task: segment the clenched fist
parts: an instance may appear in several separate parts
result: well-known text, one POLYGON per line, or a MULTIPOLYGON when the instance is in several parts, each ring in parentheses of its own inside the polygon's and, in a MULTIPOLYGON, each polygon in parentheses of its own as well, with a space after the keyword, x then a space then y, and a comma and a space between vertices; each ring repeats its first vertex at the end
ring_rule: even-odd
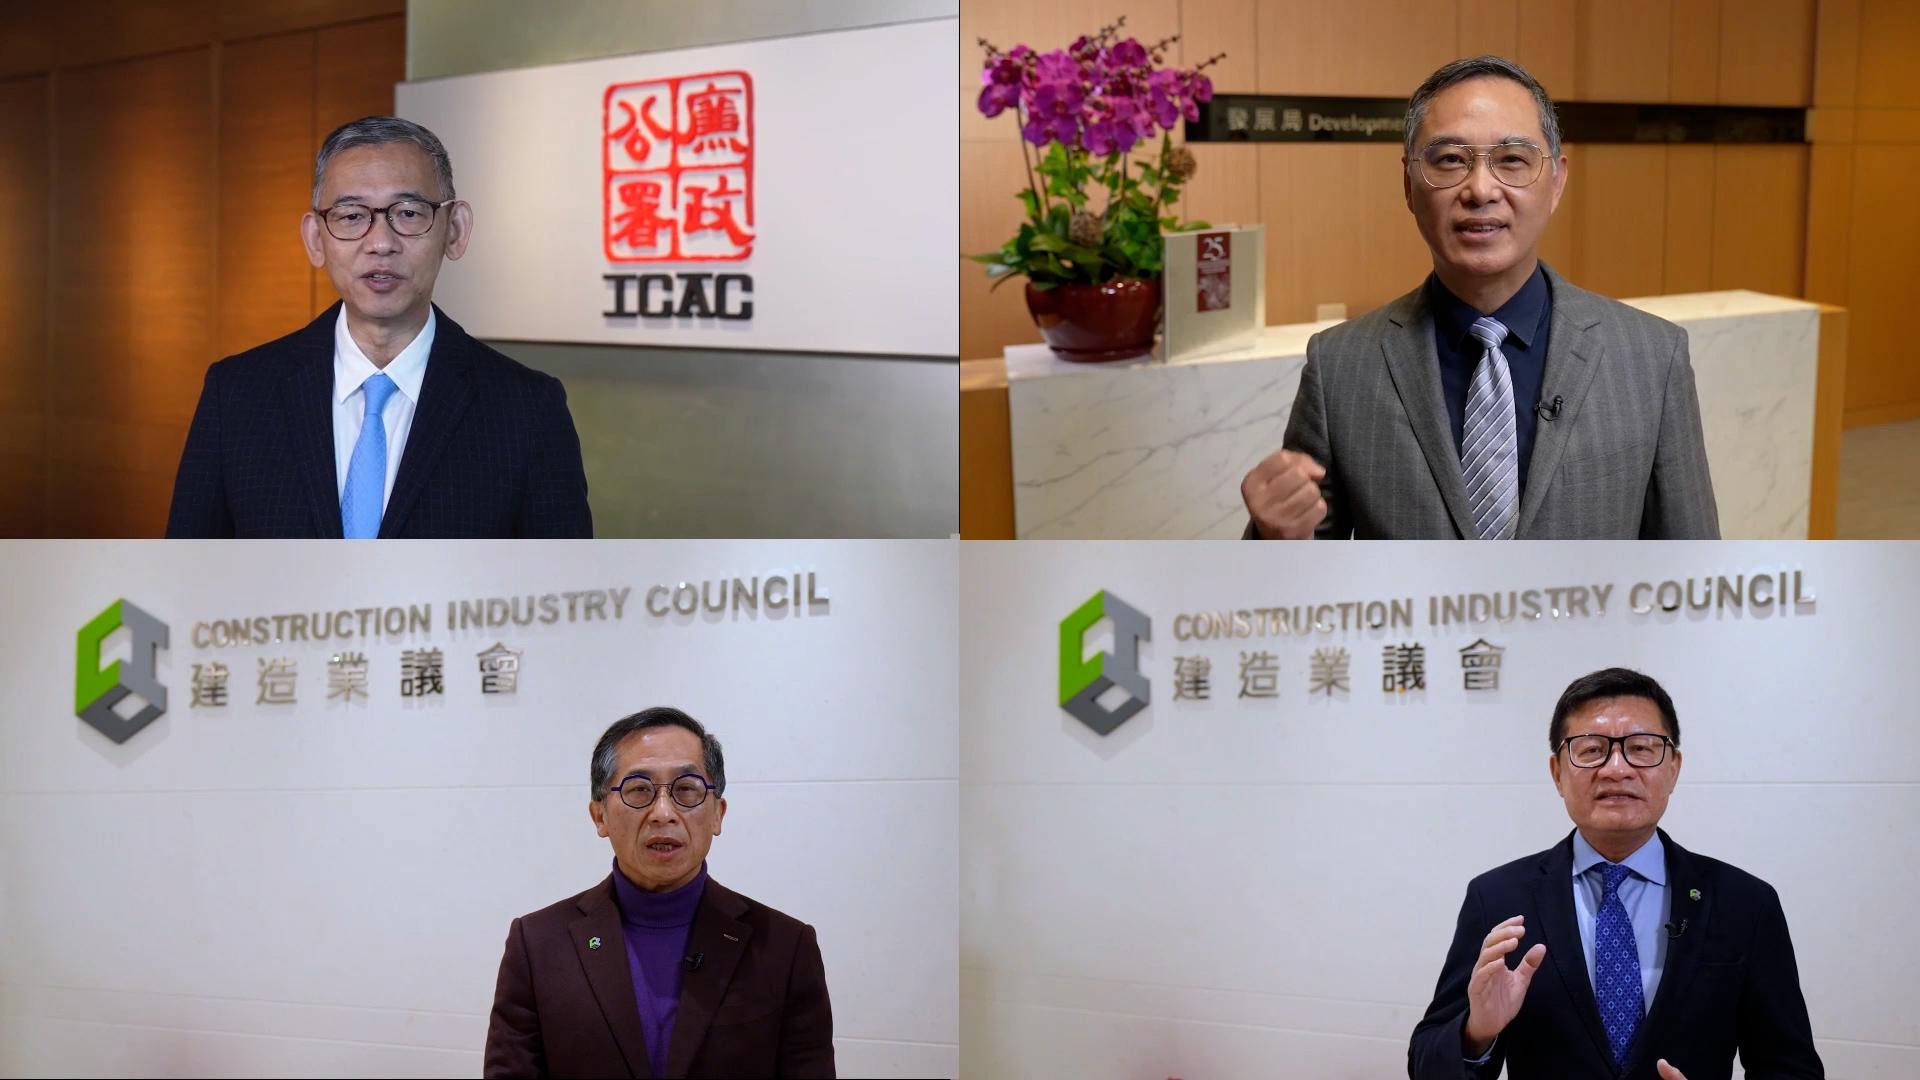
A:
POLYGON ((1282 448, 1262 460, 1244 478, 1241 491, 1244 501, 1261 539, 1309 539, 1327 515, 1328 507, 1319 486, 1327 470, 1307 455, 1282 448))

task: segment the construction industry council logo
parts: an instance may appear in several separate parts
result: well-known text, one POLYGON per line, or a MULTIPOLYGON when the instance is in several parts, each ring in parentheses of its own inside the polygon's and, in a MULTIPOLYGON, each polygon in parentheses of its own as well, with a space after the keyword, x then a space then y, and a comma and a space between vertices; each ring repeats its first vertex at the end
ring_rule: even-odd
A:
POLYGON ((116 743, 124 743, 167 711, 167 689, 159 682, 156 667, 158 651, 169 644, 168 626, 128 601, 118 599, 79 630, 77 637, 75 689, 76 716, 116 743), (130 658, 101 667, 102 645, 107 637, 124 625, 131 634, 130 658), (136 696, 144 704, 128 718, 115 709, 128 696, 136 696))
POLYGON ((1100 735, 1105 736, 1149 704, 1149 682, 1141 670, 1138 651, 1140 641, 1150 640, 1150 618, 1103 589, 1062 620, 1059 630, 1060 707, 1100 735), (1085 656, 1087 634, 1103 618, 1111 622, 1114 651, 1085 656), (1110 710, 1098 700, 1116 686, 1127 693, 1128 697, 1110 710))
POLYGON ((754 180, 754 85, 747 71, 735 70, 608 85, 603 95, 602 162, 603 249, 609 264, 721 264, 712 272, 671 272, 662 265, 602 275, 613 290, 613 306, 602 314, 612 318, 750 320, 752 313, 753 278, 745 272, 718 272, 750 258, 756 239, 754 180))

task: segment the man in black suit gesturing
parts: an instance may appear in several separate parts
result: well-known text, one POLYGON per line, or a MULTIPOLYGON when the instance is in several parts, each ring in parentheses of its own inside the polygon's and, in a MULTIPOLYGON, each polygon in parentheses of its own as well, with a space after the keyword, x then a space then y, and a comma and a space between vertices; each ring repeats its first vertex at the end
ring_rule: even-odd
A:
POLYGON ((1503 1068, 1516 1080, 1728 1080, 1736 1051, 1749 1080, 1800 1080, 1825 1076, 1813 1041, 1785 917, 1774 888, 1731 865, 1688 852, 1657 827, 1680 771, 1679 724, 1669 695, 1649 676, 1615 667, 1576 679, 1559 698, 1550 727, 1550 773, 1577 829, 1557 846, 1480 875, 1469 884, 1452 944, 1430 1008, 1413 1033, 1408 1057, 1411 1080, 1493 1080, 1503 1068))
POLYGON ((167 529, 168 537, 591 537, 592 527, 579 443, 559 380, 521 365, 474 339, 430 303, 441 262, 463 256, 472 233, 472 208, 455 197, 450 159, 440 140, 423 126, 395 117, 367 117, 330 133, 315 159, 313 205, 300 222, 310 263, 325 268, 343 300, 300 331, 211 365, 179 465, 167 529))

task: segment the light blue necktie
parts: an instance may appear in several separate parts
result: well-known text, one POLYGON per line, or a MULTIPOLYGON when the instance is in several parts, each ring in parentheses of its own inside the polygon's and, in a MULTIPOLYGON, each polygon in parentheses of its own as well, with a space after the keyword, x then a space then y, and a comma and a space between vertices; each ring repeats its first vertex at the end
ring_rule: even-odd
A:
POLYGON ((1618 894, 1619 887, 1633 871, 1624 865, 1604 863, 1603 895, 1595 926, 1595 986, 1597 1003, 1615 1063, 1623 1064, 1644 1014, 1642 977, 1632 923, 1618 894))
POLYGON ((362 428, 351 457, 341 507, 343 534, 347 539, 370 539, 378 536, 383 510, 387 464, 387 442, 383 416, 384 408, 397 388, 393 381, 383 373, 376 373, 362 384, 361 389, 366 404, 362 428))
POLYGON ((1498 346, 1510 333, 1504 325, 1490 317, 1480 317, 1470 326, 1470 334, 1484 346, 1484 353, 1472 376, 1463 429, 1461 460, 1469 508, 1480 539, 1509 539, 1514 537, 1519 499, 1517 460, 1517 423, 1512 383, 1506 359, 1498 346))

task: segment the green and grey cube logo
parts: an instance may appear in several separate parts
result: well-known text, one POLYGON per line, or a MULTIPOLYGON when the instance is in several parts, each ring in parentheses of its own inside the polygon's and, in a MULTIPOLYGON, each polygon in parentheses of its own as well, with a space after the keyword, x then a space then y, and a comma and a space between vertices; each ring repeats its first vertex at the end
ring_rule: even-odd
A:
POLYGON ((1150 619, 1109 592, 1102 589, 1060 623, 1060 707, 1104 737, 1149 704, 1149 682, 1139 668, 1138 642, 1150 639, 1150 619), (1085 635, 1104 617, 1112 623, 1114 650, 1085 657, 1085 635), (1130 696, 1110 711, 1097 700, 1117 685, 1130 696))
POLYGON ((156 667, 158 650, 168 647, 169 627, 153 616, 122 598, 110 605, 81 629, 77 636, 76 677, 76 715, 116 743, 123 743, 166 712, 168 690, 159 682, 156 667), (101 648, 105 639, 124 624, 130 632, 132 648, 129 659, 101 667, 101 648), (143 706, 130 717, 123 717, 114 708, 130 695, 136 695, 143 706))

